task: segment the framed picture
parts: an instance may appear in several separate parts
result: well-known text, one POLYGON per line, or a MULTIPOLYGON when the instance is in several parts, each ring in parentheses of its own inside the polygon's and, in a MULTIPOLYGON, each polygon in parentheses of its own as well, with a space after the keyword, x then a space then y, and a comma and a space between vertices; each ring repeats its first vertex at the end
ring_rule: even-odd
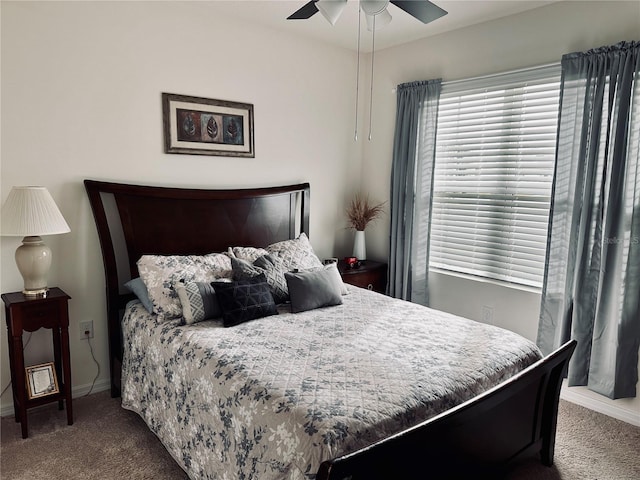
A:
POLYGON ((165 153, 205 155, 243 157, 254 157, 253 112, 253 105, 249 104, 173 94, 162 93, 164 138, 165 142, 165 153))
POLYGON ((58 383, 53 362, 32 366, 26 368, 26 378, 28 394, 29 399, 33 399, 59 393, 58 383))

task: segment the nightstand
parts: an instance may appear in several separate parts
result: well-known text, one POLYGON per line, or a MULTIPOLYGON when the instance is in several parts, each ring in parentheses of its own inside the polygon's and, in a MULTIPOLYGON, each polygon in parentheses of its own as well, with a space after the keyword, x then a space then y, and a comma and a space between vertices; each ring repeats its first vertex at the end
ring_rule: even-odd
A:
POLYGON ((356 268, 348 268, 342 259, 338 264, 338 268, 344 282, 350 284, 361 287, 381 293, 386 293, 387 277, 387 264, 371 260, 362 261, 360 266, 356 268))
POLYGON ((68 310, 68 301, 71 297, 59 288, 52 287, 44 297, 27 297, 20 292, 6 293, 1 295, 5 308, 8 333, 9 355, 15 417, 16 422, 21 422, 22 438, 28 438, 27 409, 58 400, 58 409, 63 410, 65 399, 68 425, 73 425, 71 389, 71 375, 68 328, 69 323, 68 310), (22 338, 23 331, 32 332, 42 328, 52 329, 55 369, 58 381, 59 392, 41 397, 29 399, 27 391, 22 338))

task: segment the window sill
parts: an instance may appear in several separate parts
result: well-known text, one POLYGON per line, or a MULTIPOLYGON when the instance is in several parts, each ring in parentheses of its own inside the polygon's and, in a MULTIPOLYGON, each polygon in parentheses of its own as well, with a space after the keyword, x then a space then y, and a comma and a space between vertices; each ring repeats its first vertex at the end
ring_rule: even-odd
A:
POLYGON ((491 284, 505 288, 508 288, 526 292, 540 294, 542 293, 542 289, 538 287, 534 287, 518 284, 472 275, 439 268, 433 267, 429 267, 429 272, 438 273, 438 274, 456 277, 471 281, 491 284))

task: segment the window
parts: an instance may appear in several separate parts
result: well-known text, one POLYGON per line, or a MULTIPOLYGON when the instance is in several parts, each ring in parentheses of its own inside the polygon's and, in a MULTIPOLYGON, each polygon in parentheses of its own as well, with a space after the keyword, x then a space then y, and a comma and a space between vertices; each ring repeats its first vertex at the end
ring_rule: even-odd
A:
POLYGON ((438 112, 431 233, 430 267, 538 288, 542 285, 555 154, 560 84, 560 65, 443 84, 438 112))

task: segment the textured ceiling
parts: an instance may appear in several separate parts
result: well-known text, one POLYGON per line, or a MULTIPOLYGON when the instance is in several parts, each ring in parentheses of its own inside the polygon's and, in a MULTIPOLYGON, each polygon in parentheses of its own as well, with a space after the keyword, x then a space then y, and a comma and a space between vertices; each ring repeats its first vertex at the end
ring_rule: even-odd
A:
MULTIPOLYGON (((319 13, 306 20, 286 20, 288 16, 305 4, 308 0, 236 0, 234 1, 213 1, 213 8, 217 11, 237 18, 249 25, 256 24, 308 37, 345 48, 355 50, 357 46, 358 18, 358 0, 350 0, 334 27, 319 13)), ((435 0, 434 3, 448 12, 448 14, 426 25, 422 23, 392 4, 388 8, 393 18, 390 24, 377 31, 375 41, 376 50, 395 46, 415 40, 522 12, 555 2, 551 1, 505 0, 490 1, 476 0, 435 0)), ((362 16, 362 51, 371 51, 371 33, 366 31, 366 22, 362 16)))

